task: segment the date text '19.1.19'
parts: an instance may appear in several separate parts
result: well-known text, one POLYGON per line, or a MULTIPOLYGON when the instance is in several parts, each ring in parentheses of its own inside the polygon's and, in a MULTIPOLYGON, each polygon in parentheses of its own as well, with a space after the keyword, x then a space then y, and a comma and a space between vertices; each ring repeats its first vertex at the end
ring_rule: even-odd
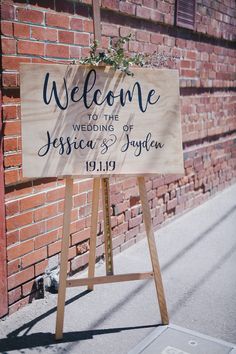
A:
POLYGON ((86 161, 85 165, 86 167, 86 171, 91 172, 97 171, 98 172, 111 172, 115 170, 116 165, 115 161, 98 161, 92 160, 94 161, 86 161))

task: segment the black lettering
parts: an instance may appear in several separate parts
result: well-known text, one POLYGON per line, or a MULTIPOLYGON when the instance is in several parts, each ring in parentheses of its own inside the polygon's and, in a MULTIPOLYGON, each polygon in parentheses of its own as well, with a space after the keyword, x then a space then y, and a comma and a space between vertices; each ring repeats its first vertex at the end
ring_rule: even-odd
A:
POLYGON ((43 99, 44 103, 48 105, 51 101, 52 97, 54 96, 57 105, 60 109, 65 110, 68 106, 68 93, 66 81, 67 80, 63 79, 64 83, 64 88, 66 96, 65 98, 66 98, 64 106, 61 103, 58 95, 57 90, 56 82, 54 81, 53 80, 51 92, 49 99, 48 100, 47 95, 49 76, 51 74, 47 73, 45 77, 43 89, 43 99))

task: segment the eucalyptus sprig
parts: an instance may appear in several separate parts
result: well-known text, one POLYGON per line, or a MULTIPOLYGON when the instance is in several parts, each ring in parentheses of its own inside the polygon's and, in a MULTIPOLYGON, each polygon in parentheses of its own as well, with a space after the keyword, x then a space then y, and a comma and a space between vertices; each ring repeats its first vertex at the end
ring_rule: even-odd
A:
POLYGON ((162 52, 159 53, 156 51, 150 55, 139 53, 132 56, 127 56, 125 53, 124 45, 129 42, 132 38, 131 33, 127 36, 118 38, 118 39, 113 45, 111 44, 106 52, 102 52, 98 51, 99 42, 96 39, 90 47, 90 56, 80 59, 79 62, 80 64, 84 64, 96 66, 103 64, 108 65, 112 67, 116 70, 120 70, 126 74, 134 76, 129 67, 133 65, 141 67, 170 67, 170 62, 175 63, 178 57, 162 52))
POLYGON ((80 64, 84 64, 96 66, 102 64, 108 65, 112 67, 116 70, 120 70, 128 75, 134 75, 130 70, 130 66, 135 65, 140 66, 144 66, 146 59, 146 55, 142 54, 136 54, 133 56, 128 56, 125 54, 124 45, 129 42, 131 38, 131 34, 125 37, 120 37, 114 44, 109 46, 107 53, 103 52, 98 52, 98 46, 99 44, 97 40, 94 41, 90 48, 90 56, 80 59, 79 62, 80 64))

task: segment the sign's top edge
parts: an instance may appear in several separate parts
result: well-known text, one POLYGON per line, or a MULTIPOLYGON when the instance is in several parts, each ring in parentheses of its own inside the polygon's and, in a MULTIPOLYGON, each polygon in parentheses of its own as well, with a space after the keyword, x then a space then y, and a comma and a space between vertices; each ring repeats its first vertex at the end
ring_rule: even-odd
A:
MULTIPOLYGON (((99 69, 107 67, 108 69, 108 67, 112 68, 111 66, 107 65, 98 65, 100 66, 92 65, 77 64, 67 63, 69 64, 64 63, 60 63, 54 62, 56 63, 20 63, 20 67, 27 66, 50 66, 55 66, 55 65, 67 67, 84 67, 91 68, 91 67, 99 69)), ((158 71, 164 71, 179 72, 179 70, 177 69, 162 68, 150 67, 138 67, 132 66, 131 69, 133 71, 153 70, 158 71)), ((116 71, 120 71, 118 70, 113 70, 116 71)))

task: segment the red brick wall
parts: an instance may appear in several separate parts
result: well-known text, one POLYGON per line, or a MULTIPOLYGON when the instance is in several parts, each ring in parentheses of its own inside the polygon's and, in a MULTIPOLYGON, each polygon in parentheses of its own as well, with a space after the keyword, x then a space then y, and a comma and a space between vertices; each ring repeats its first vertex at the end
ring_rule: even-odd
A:
MULTIPOLYGON (((176 176, 163 176, 147 179, 147 186, 154 228, 160 226, 166 219, 198 205, 235 181, 236 107, 235 76, 236 68, 235 51, 232 40, 235 35, 235 1, 229 0, 222 1, 198 0, 197 5, 196 32, 174 27, 175 1, 135 0, 130 1, 102 0, 102 47, 107 48, 112 38, 120 35, 133 34, 133 38, 127 49, 130 53, 141 52, 151 53, 156 50, 179 56, 180 60, 174 65, 180 72, 181 112, 184 150, 185 176, 180 179, 176 176)), ((88 54, 93 38, 93 25, 90 1, 76 2, 55 0, 55 8, 53 0, 30 0, 26 3, 2 0, 1 42, 2 50, 2 92, 3 100, 2 111, 3 117, 6 219, 9 313, 13 312, 32 298, 32 286, 36 277, 44 274, 46 268, 57 264, 61 241, 64 191, 64 181, 55 179, 23 180, 21 169, 21 130, 20 117, 19 62, 45 62, 42 58, 57 60, 77 59, 88 54)), ((136 181, 133 177, 112 179, 111 193, 113 240, 114 253, 119 252, 132 245, 143 236, 144 228, 136 181)), ((90 215, 91 209, 92 179, 75 180, 74 189, 69 270, 74 273, 86 265, 88 260, 90 215)), ((103 256, 103 232, 102 212, 99 216, 97 256, 103 256)))

